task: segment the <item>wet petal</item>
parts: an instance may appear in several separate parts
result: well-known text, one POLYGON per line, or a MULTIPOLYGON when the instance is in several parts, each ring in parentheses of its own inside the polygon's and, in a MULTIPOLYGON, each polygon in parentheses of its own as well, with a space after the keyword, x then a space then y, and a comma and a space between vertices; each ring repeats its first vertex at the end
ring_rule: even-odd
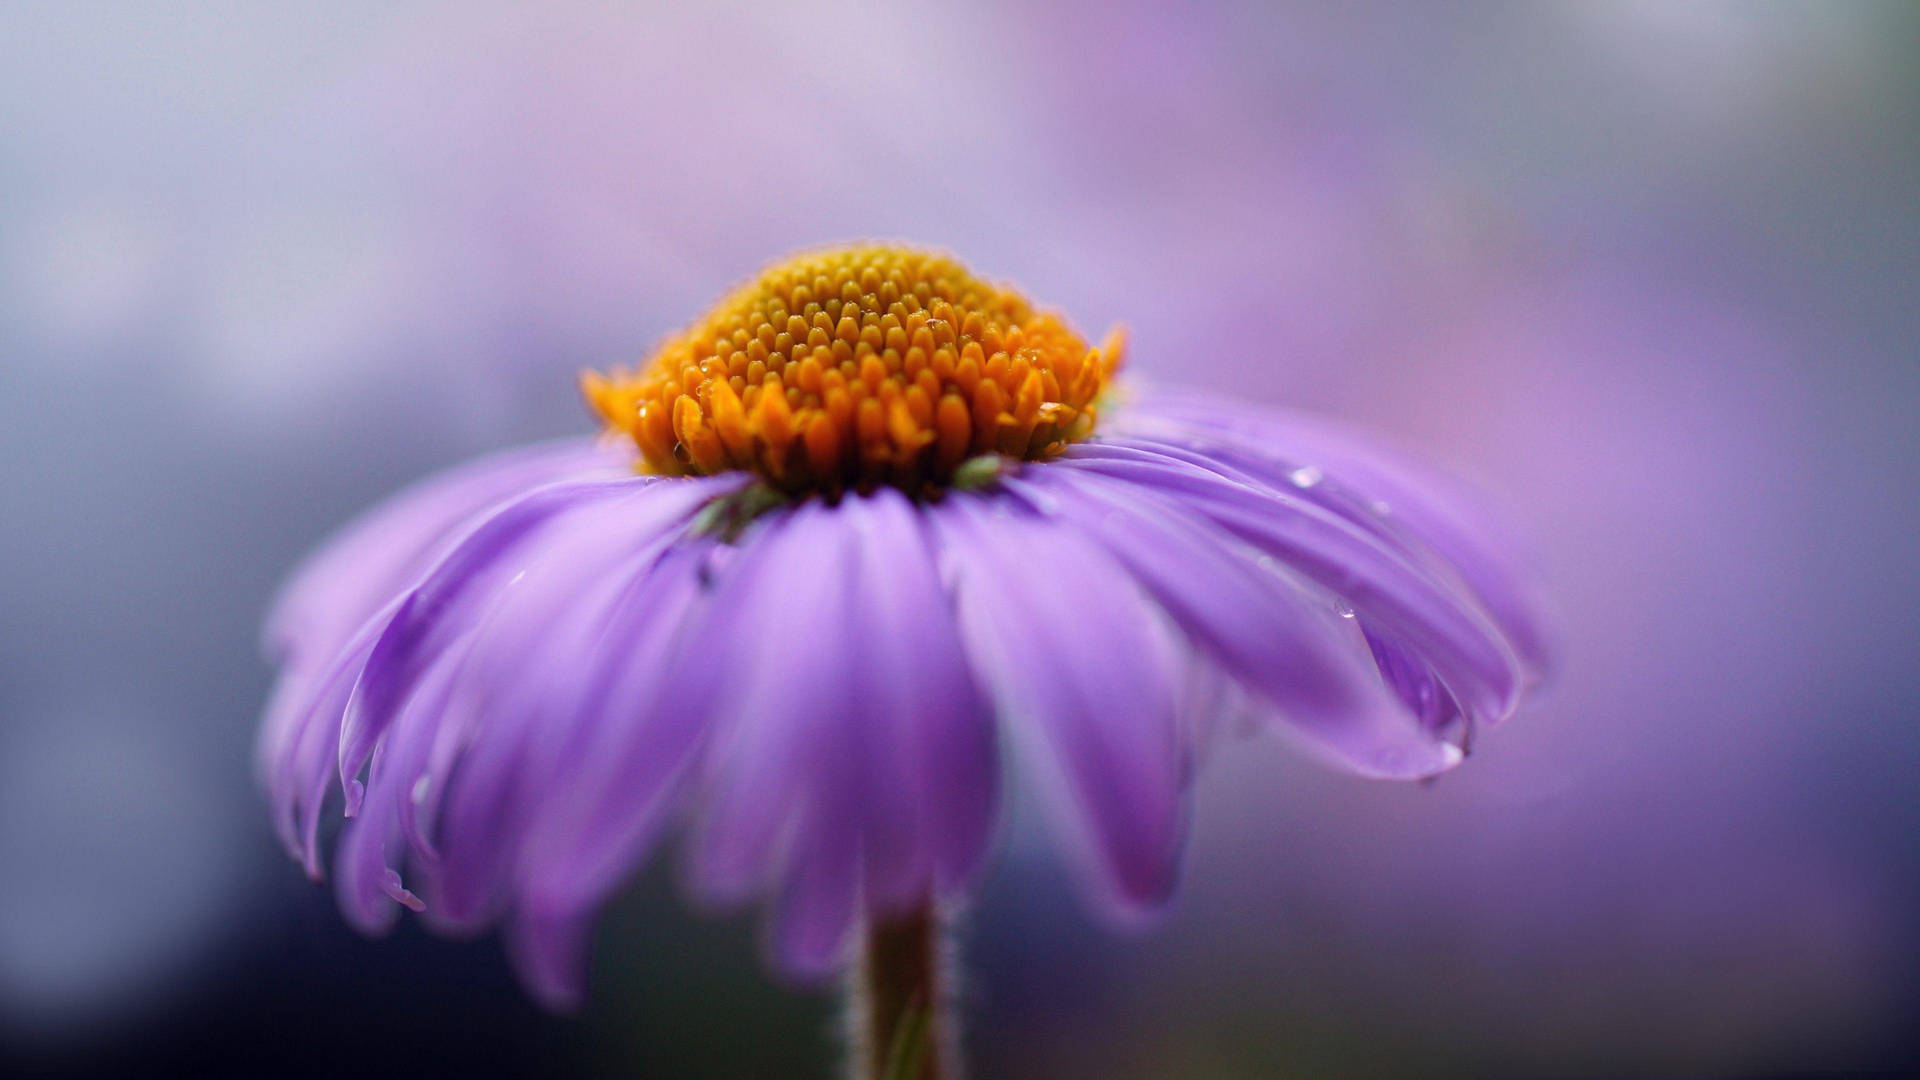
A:
POLYGON ((1159 490, 1324 588, 1363 615, 1383 625, 1426 656, 1469 712, 1486 720, 1504 718, 1516 706, 1523 681, 1520 663, 1503 635, 1470 597, 1438 578, 1405 553, 1328 510, 1277 489, 1241 483, 1171 453, 1145 446, 1104 443, 1074 450, 1061 466, 1091 470, 1159 490))
MULTIPOLYGON (((690 481, 647 490, 594 511, 562 535, 555 535, 508 587, 463 650, 445 717, 422 735, 424 753, 414 755, 408 815, 424 819, 412 831, 439 858, 439 916, 462 923, 484 916, 489 895, 508 886, 501 878, 516 859, 586 858, 577 848, 534 837, 556 817, 577 819, 601 788, 589 785, 592 756, 607 751, 610 737, 643 727, 651 703, 618 696, 624 681, 664 679, 662 652, 645 640, 669 641, 692 590, 686 556, 667 554, 702 503, 727 487, 728 481, 690 481), (625 706, 633 710, 616 716, 608 710, 625 706)), ((646 791, 647 772, 637 765, 629 775, 629 790, 646 791)), ((571 835, 583 846, 600 835, 584 826, 571 835)), ((553 880, 578 886, 578 874, 556 872, 553 880)))
POLYGON ((1207 456, 1273 486, 1296 491, 1363 524, 1384 527, 1425 547, 1452 570, 1493 617, 1523 662, 1531 679, 1538 680, 1553 668, 1554 652, 1542 592, 1511 536, 1512 529, 1488 508, 1488 501, 1463 482, 1372 435, 1335 420, 1287 410, 1265 408, 1203 394, 1155 388, 1109 418, 1108 433, 1121 438, 1144 437, 1169 445, 1203 441, 1207 456), (1390 509, 1385 516, 1372 512, 1382 504, 1390 509))
POLYGON ((472 631, 509 582, 539 556, 540 546, 535 540, 558 519, 634 494, 645 487, 641 480, 618 480, 562 484, 543 488, 510 503, 482 521, 399 600, 399 606, 374 645, 349 705, 341 731, 338 765, 350 816, 356 813, 362 793, 357 778, 376 744, 407 702, 416 682, 472 631))
MULTIPOLYGON (((567 734, 553 761, 535 770, 522 761, 523 745, 503 740, 457 781, 464 785, 460 831, 471 862, 489 861, 494 832, 524 820, 525 841, 513 869, 519 904, 547 919, 591 909, 628 878, 671 813, 708 734, 712 700, 723 673, 714 665, 689 669, 670 661, 693 613, 706 602, 701 577, 707 543, 691 542, 667 551, 621 601, 584 665, 586 694, 569 710, 527 712, 526 744, 541 738, 548 723, 567 734), (514 771, 532 774, 541 782, 503 783, 514 771), (510 799, 516 788, 532 789, 510 799)), ((456 828, 450 818, 446 830, 450 845, 456 828)))
POLYGON ((1034 490, 1041 497, 1059 501, 1062 516, 1080 523, 1130 572, 1202 649, 1229 674, 1276 706, 1285 722, 1362 774, 1394 778, 1426 777, 1458 763, 1458 751, 1424 731, 1387 693, 1375 671, 1331 623, 1338 620, 1320 604, 1310 604, 1291 583, 1259 565, 1253 553, 1154 488, 1080 470, 1032 470, 1031 480, 1009 481, 1012 491, 1034 490))

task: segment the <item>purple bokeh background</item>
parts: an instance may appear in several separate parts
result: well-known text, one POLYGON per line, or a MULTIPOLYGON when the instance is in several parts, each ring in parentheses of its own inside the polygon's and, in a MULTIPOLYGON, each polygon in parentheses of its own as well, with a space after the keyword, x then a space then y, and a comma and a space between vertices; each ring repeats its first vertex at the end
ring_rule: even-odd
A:
POLYGON ((82 1072, 162 1062, 315 1073, 399 1069, 727 1076, 823 1067, 831 1001, 765 986, 747 923, 702 921, 650 875, 603 930, 594 1002, 580 1021, 547 1019, 520 998, 491 943, 359 942, 272 844, 247 760, 268 673, 254 651, 259 617, 280 574, 328 529, 383 492, 487 448, 584 428, 573 371, 634 356, 760 262, 796 246, 869 234, 936 244, 1066 310, 1090 333, 1124 319, 1138 372, 1360 420, 1495 491, 1535 542, 1562 615, 1565 671, 1543 698, 1432 787, 1377 785, 1330 774, 1269 741, 1227 746, 1204 776, 1185 894, 1152 933, 1119 940, 1091 927, 1019 822, 968 930, 974 1053, 983 1076, 1717 1075, 1920 1063, 1920 798, 1920 667, 1920 435, 1920 17, 1907 4, 1636 3, 1579 5, 1101 5, 551 6, 538 17, 498 6, 10 6, 0 20, 0 611, 0 1055, 82 1072))

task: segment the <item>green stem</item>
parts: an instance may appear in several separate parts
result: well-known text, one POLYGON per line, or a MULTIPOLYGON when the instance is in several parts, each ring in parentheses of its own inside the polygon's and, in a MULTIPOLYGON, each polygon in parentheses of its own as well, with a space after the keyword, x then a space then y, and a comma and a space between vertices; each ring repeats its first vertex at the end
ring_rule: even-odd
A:
POLYGON ((849 976, 849 1019, 852 1029, 849 1080, 958 1080, 959 1072, 954 1045, 958 1037, 950 1010, 942 918, 931 904, 867 926, 860 955, 849 976))

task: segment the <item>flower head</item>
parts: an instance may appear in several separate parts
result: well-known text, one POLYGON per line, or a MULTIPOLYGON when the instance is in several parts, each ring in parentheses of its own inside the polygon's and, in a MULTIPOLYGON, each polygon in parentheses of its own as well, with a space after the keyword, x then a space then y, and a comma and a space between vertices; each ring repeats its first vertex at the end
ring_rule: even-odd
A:
POLYGON ((1152 909, 1175 887, 1196 752, 1228 713, 1252 716, 1359 774, 1422 778, 1456 765, 1472 729, 1507 717, 1546 661, 1532 595, 1456 485, 1331 424, 1185 393, 1146 389, 1124 402, 1099 396, 1118 363, 1118 338, 1092 350, 1062 321, 940 255, 866 246, 807 255, 768 270, 634 372, 584 380, 587 399, 618 438, 555 443, 476 462, 399 495, 324 548, 287 586, 268 631, 283 672, 262 731, 261 763, 282 838, 318 877, 322 810, 338 787, 349 820, 333 863, 344 911, 365 930, 385 928, 401 904, 453 929, 500 922, 528 984, 556 1006, 578 998, 584 939, 596 912, 675 825, 682 825, 689 887, 725 903, 771 898, 775 961, 804 976, 836 967, 856 922, 963 895, 979 873, 996 829, 1005 751, 1024 757, 1094 898, 1115 911, 1152 909))
POLYGON ((909 490, 946 481, 971 456, 994 453, 1033 459, 1051 456, 1093 432, 1097 396, 1120 361, 1122 341, 1116 331, 1095 351, 1054 313, 1037 310, 1015 290, 981 281, 951 257, 897 247, 865 246, 824 250, 780 262, 722 301, 698 324, 672 339, 638 372, 584 376, 583 393, 608 425, 631 436, 649 473, 705 474, 750 469, 779 487, 796 490, 889 482, 909 490))

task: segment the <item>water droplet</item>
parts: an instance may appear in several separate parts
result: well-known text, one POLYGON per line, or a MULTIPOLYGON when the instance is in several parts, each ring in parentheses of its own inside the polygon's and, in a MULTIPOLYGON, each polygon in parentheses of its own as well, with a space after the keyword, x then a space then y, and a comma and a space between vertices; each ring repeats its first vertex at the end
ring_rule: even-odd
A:
POLYGON ((1311 465, 1297 468, 1288 473, 1288 480, 1295 486, 1302 489, 1309 489, 1320 483, 1324 477, 1322 471, 1311 465))
POLYGON ((1333 602, 1333 610, 1340 618, 1349 619, 1355 618, 1356 614, 1353 608, 1340 598, 1335 598, 1333 602))
POLYGON ((1391 507, 1385 500, 1375 500, 1369 502, 1369 508, 1375 515, 1384 516, 1390 513, 1391 507))
POLYGON ((412 786, 410 794, 412 800, 417 806, 426 803, 431 787, 430 777, 426 774, 422 774, 416 780, 412 786))
POLYGON ((1049 493, 1036 489, 1028 489, 1024 493, 1032 506, 1041 514, 1051 516, 1059 514, 1061 509, 1059 501, 1049 493))

